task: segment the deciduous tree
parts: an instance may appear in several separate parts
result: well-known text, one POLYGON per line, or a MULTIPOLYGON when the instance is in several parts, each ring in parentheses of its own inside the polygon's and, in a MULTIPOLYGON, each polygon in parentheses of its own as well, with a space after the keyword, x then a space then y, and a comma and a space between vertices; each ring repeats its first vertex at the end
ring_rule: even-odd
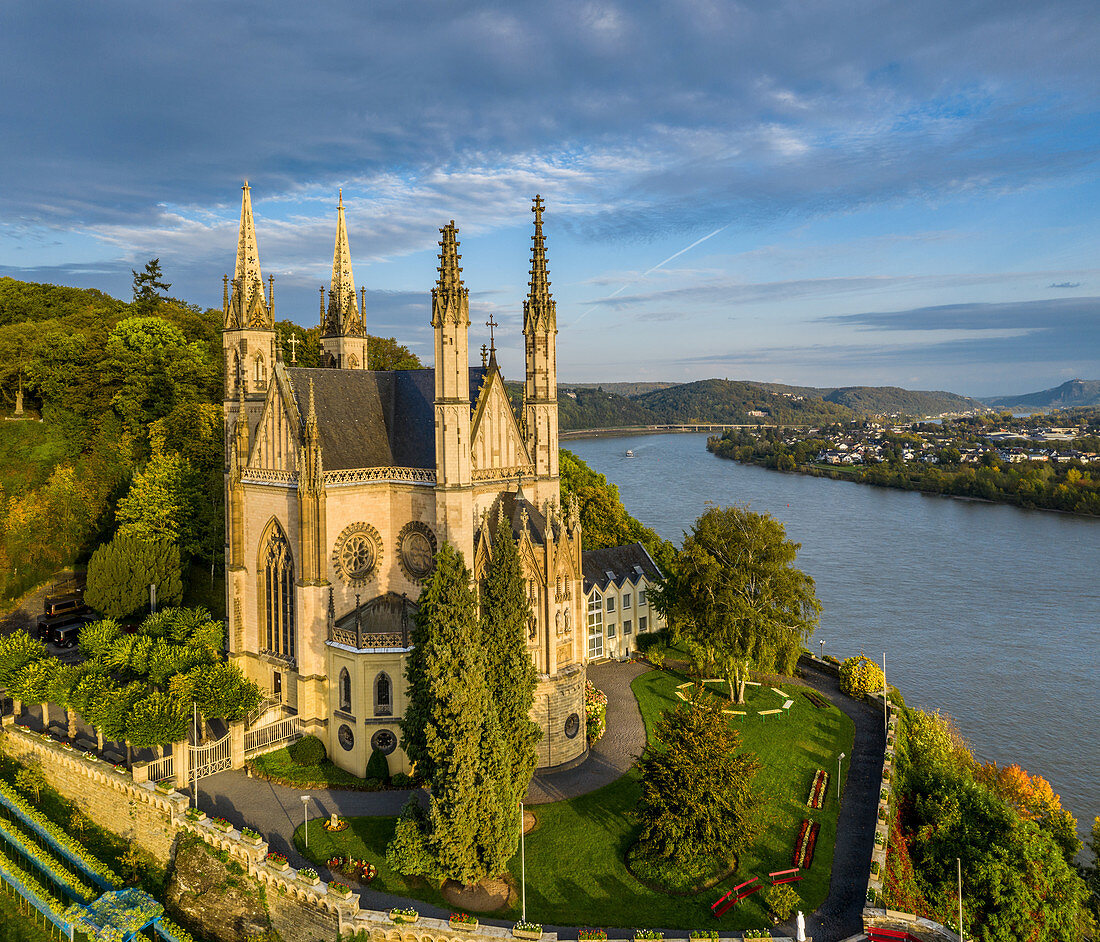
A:
POLYGON ((737 699, 742 699, 746 674, 741 667, 747 660, 762 670, 792 673, 802 646, 816 625, 821 606, 816 596, 813 579, 793 565, 799 545, 787 539, 783 525, 768 514, 755 514, 743 506, 710 509, 697 520, 677 556, 674 571, 652 593, 653 604, 668 617, 674 633, 708 650, 714 662, 723 668, 737 699))

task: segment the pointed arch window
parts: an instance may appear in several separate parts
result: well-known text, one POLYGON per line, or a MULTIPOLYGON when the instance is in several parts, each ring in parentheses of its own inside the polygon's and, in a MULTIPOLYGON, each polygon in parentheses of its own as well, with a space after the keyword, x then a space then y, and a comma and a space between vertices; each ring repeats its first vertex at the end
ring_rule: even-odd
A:
POLYGON ((293 561, 288 540, 277 523, 270 528, 262 556, 262 594, 266 650, 291 660, 295 657, 295 606, 293 561))
POLYGON ((393 711, 392 698, 392 683, 387 673, 381 671, 375 678, 375 695, 374 712, 376 716, 391 716, 393 711))
POLYGON ((342 668, 339 677, 339 694, 340 710, 350 713, 351 707, 351 680, 349 672, 346 668, 342 668))
POLYGON ((262 386, 265 380, 265 366, 262 354, 257 353, 254 359, 254 381, 258 386, 262 386))

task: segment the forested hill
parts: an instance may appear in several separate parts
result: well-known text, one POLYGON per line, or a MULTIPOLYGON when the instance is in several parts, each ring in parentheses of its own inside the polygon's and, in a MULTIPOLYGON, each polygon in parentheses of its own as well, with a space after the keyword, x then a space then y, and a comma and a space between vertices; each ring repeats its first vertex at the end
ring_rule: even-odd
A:
POLYGON ((1017 410, 1032 408, 1039 410, 1070 408, 1081 406, 1100 406, 1100 380, 1086 380, 1074 379, 1055 388, 1018 396, 985 398, 983 402, 993 408, 1017 410))
POLYGON ((816 398, 771 392, 754 383, 714 379, 710 379, 653 391, 633 398, 633 402, 659 415, 663 423, 706 423, 820 425, 854 418, 855 414, 848 407, 816 398))
POLYGON ((948 413, 963 413, 984 408, 983 403, 975 399, 944 391, 910 390, 889 386, 885 387, 857 386, 833 388, 798 387, 766 383, 749 383, 772 392, 819 398, 847 407, 860 414, 892 415, 899 414, 916 417, 937 416, 948 413))
MULTIPOLYGON (((559 429, 567 430, 637 426, 666 423, 661 415, 626 397, 598 388, 558 388, 559 429)), ((518 382, 506 382, 506 388, 517 415, 521 414, 523 384, 518 382)))

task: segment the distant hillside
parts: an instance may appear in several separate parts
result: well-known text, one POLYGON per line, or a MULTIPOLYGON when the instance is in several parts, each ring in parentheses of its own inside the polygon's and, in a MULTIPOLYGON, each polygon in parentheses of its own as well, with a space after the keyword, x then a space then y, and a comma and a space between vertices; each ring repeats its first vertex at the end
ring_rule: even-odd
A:
POLYGON ((1074 379, 1054 388, 1020 396, 983 398, 981 402, 995 409, 1018 409, 1033 408, 1039 410, 1066 408, 1085 406, 1100 406, 1100 380, 1086 380, 1074 379))
POLYGON ((558 384, 559 391, 568 390, 594 389, 598 388, 624 397, 635 397, 655 390, 668 388, 679 384, 668 382, 614 382, 612 383, 580 383, 570 384, 562 383, 558 384))
POLYGON ((802 397, 771 392, 754 383, 712 379, 678 385, 633 397, 632 401, 660 416, 663 423, 700 423, 816 425, 851 419, 856 415, 848 407, 819 398, 802 397))
MULTIPOLYGON (((564 431, 569 430, 662 424, 665 420, 649 409, 623 396, 593 388, 568 387, 572 392, 567 392, 565 388, 559 388, 558 403, 559 428, 564 431)), ((520 414, 522 402, 522 383, 508 382, 506 386, 516 412, 520 414)))
POLYGON ((833 388, 796 387, 779 384, 751 383, 773 392, 819 398, 845 406, 860 414, 902 414, 920 417, 963 412, 984 408, 982 401, 944 391, 907 390, 897 387, 880 387, 860 386, 833 388))

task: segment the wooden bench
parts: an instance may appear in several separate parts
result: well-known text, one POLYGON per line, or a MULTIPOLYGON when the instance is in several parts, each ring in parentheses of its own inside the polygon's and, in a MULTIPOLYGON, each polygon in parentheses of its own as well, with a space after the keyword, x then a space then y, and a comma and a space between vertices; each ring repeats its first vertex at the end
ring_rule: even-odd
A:
POLYGON ((711 909, 716 918, 720 918, 737 903, 765 887, 760 883, 758 877, 754 877, 731 889, 712 905, 711 909))
POLYGON ((790 708, 793 706, 794 702, 793 700, 788 700, 783 704, 782 709, 789 712, 790 708))
POLYGON ((804 878, 799 874, 798 867, 786 870, 773 872, 768 874, 773 886, 776 886, 791 882, 799 881, 804 878))
POLYGON ((727 710, 723 709, 722 712, 723 714, 741 717, 747 716, 745 711, 727 710))
POLYGON ((783 697, 787 696, 786 692, 778 688, 772 687, 771 690, 776 693, 783 697))
POLYGON ((782 709, 772 709, 770 710, 758 711, 758 715, 764 718, 770 715, 777 715, 785 713, 782 709))

